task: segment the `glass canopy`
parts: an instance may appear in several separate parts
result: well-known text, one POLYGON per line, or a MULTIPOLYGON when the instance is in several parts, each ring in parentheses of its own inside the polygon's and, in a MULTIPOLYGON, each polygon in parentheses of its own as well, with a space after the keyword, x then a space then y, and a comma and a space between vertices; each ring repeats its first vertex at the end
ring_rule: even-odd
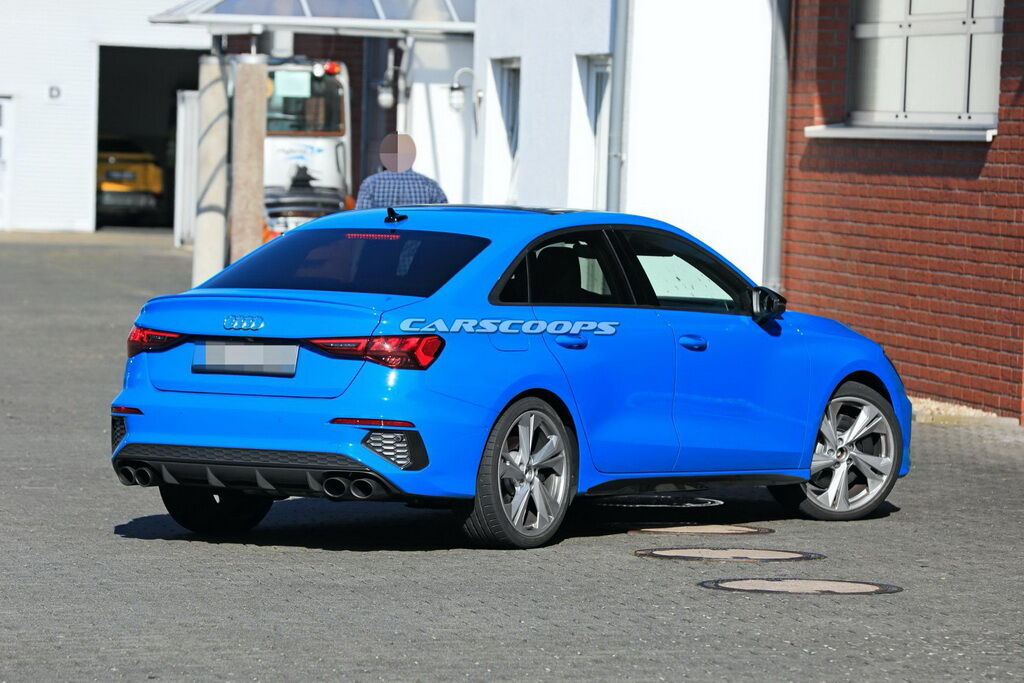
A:
POLYGON ((321 32, 373 36, 400 36, 421 34, 470 33, 474 30, 475 0, 191 0, 149 18, 152 23, 205 24, 212 33, 261 32, 265 30, 289 30, 312 33, 321 32))

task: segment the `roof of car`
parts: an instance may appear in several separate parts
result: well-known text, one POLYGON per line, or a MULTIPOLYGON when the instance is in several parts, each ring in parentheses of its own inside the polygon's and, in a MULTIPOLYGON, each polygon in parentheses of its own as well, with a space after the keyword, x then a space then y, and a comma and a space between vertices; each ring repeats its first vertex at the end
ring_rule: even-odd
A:
POLYGON ((627 224, 671 227, 650 219, 626 214, 592 211, 579 211, 570 209, 483 205, 412 205, 392 207, 395 212, 406 217, 396 222, 386 222, 388 208, 344 211, 319 218, 306 224, 303 228, 336 228, 428 230, 470 234, 485 237, 494 241, 520 241, 525 238, 531 239, 552 230, 579 225, 627 224))

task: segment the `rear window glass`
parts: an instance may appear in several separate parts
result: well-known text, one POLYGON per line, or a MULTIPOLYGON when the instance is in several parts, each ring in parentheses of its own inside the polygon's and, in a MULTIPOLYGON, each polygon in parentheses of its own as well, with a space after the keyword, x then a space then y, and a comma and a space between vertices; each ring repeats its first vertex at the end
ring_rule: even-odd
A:
POLYGON ((431 295, 483 249, 490 241, 476 236, 438 232, 395 230, 360 230, 323 228, 292 231, 276 239, 249 256, 226 269, 204 284, 203 288, 289 289, 376 293, 425 297, 431 295))

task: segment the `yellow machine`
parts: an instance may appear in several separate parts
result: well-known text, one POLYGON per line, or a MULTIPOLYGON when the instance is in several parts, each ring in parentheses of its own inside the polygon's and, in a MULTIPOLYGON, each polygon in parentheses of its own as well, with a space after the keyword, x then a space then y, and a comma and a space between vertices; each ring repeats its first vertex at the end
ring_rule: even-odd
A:
POLYGON ((133 217, 155 216, 158 212, 163 192, 163 173, 154 156, 131 141, 122 138, 100 137, 97 155, 97 213, 104 216, 133 217))

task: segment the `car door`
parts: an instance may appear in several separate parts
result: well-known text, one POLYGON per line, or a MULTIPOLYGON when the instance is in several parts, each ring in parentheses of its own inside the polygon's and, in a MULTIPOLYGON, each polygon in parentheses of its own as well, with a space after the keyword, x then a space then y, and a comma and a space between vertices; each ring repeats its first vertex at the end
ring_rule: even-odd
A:
POLYGON ((606 472, 671 472, 680 448, 672 421, 674 350, 671 328, 655 309, 635 307, 634 299, 607 236, 599 228, 556 233, 537 242, 527 252, 529 295, 535 317, 544 323, 543 341, 566 374, 582 423, 581 438, 586 438, 596 469, 606 472))
POLYGON ((806 428, 809 362, 802 334, 783 317, 758 324, 750 314, 750 283, 731 266, 695 242, 669 232, 641 227, 615 230, 615 241, 639 301, 655 306, 671 326, 675 340, 675 392, 673 415, 682 449, 673 469, 683 472, 732 472, 799 468, 806 428))

